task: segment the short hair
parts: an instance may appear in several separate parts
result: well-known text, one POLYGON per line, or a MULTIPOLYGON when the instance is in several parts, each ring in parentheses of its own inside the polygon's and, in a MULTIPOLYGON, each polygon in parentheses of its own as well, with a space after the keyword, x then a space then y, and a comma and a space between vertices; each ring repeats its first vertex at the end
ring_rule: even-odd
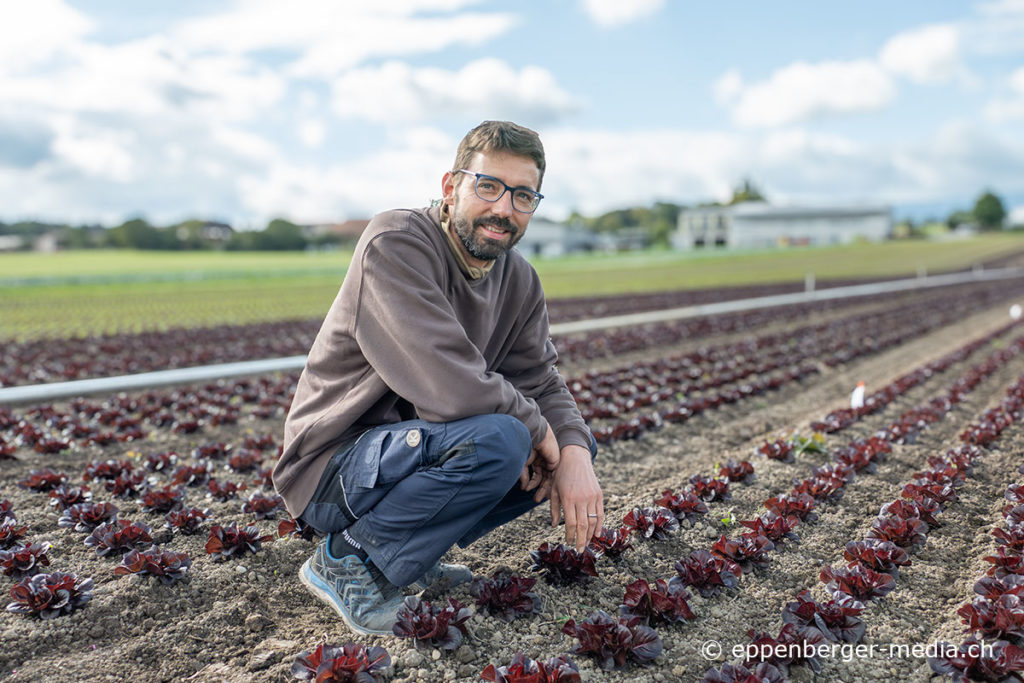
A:
POLYGON ((533 130, 508 121, 484 121, 465 135, 458 147, 453 171, 468 167, 476 153, 498 151, 531 158, 539 170, 538 191, 543 180, 545 169, 545 161, 544 150, 539 135, 533 130))

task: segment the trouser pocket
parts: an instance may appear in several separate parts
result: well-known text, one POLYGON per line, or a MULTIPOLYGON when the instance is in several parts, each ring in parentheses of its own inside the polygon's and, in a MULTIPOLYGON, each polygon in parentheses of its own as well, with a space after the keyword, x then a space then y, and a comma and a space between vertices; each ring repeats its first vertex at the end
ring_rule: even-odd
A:
MULTIPOLYGON (((430 448, 435 439, 424 421, 413 421, 378 427, 365 432, 355 441, 342 445, 332 457, 302 518, 318 530, 329 532, 347 527, 375 505, 395 484, 416 471, 431 464, 430 448)), ((429 425, 435 429, 443 429, 443 425, 429 425)))

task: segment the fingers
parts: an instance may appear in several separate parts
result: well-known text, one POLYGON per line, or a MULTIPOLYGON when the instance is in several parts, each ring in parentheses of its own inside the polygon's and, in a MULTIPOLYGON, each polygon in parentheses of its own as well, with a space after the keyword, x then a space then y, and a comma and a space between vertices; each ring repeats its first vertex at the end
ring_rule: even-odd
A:
POLYGON ((546 498, 551 495, 553 480, 550 476, 545 476, 540 482, 534 497, 534 502, 538 503, 542 501, 546 498))
POLYGON ((576 506, 568 505, 564 511, 565 519, 565 531, 566 545, 575 547, 577 552, 581 552, 586 543, 582 543, 582 539, 586 524, 586 512, 579 510, 576 506), (583 528, 579 528, 582 523, 583 528))
POLYGON ((588 517, 587 544, 595 536, 599 534, 604 524, 604 519, 603 500, 599 497, 597 501, 597 509, 596 513, 588 513, 588 517))
MULTIPOLYGON (((542 496, 550 488, 552 526, 556 525, 563 514, 565 518, 565 543, 582 553, 593 537, 599 534, 604 522, 603 494, 593 472, 590 453, 581 447, 567 446, 563 450, 557 467, 552 471, 545 471, 545 477, 539 485, 537 496, 542 496)), ((538 447, 540 457, 545 458, 543 450, 538 447)))
POLYGON ((550 491, 551 526, 553 527, 557 526, 561 518, 561 509, 560 498, 557 489, 555 488, 550 491))
POLYGON ((548 478, 544 470, 540 468, 534 467, 532 471, 532 474, 526 490, 532 490, 540 485, 548 478))
POLYGON ((526 491, 530 491, 534 489, 544 481, 546 477, 545 473, 541 470, 537 468, 533 468, 526 466, 520 476, 520 484, 522 489, 526 491))
POLYGON ((588 506, 583 505, 566 512, 566 541, 568 545, 574 545, 577 551, 582 552, 590 542, 592 538, 600 532, 604 521, 603 506, 598 500, 598 513, 588 511, 588 506), (571 520, 575 521, 574 525, 571 520))
POLYGON ((531 452, 526 461, 523 469, 519 477, 520 487, 524 490, 528 491, 532 489, 529 485, 531 477, 531 467, 530 467, 537 457, 537 452, 534 448, 531 452))

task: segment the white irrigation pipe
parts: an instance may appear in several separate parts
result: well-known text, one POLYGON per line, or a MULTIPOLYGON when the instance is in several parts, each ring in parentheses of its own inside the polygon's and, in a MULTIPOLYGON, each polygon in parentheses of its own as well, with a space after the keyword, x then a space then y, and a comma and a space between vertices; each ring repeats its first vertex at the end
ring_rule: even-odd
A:
POLYGON ((921 277, 784 294, 697 305, 679 308, 645 312, 551 325, 551 334, 569 334, 610 328, 670 321, 687 318, 809 302, 871 295, 988 280, 1006 279, 1024 276, 1024 269, 1007 268, 1003 269, 983 270, 937 276, 921 277))
POLYGON ((224 378, 300 369, 304 366, 306 355, 182 368, 126 375, 33 385, 0 388, 0 405, 41 401, 50 401, 94 394, 104 394, 147 389, 164 386, 204 382, 224 378))
MULTIPOLYGON (((551 326, 551 335, 562 335, 618 327, 641 325, 754 309, 774 307, 800 303, 871 295, 973 282, 1024 277, 1024 270, 1017 268, 1004 268, 882 282, 744 299, 555 324, 551 326)), ((0 388, 0 405, 57 400, 93 394, 103 394, 209 381, 232 377, 301 370, 307 357, 301 355, 288 357, 184 368, 119 376, 34 385, 0 388)))

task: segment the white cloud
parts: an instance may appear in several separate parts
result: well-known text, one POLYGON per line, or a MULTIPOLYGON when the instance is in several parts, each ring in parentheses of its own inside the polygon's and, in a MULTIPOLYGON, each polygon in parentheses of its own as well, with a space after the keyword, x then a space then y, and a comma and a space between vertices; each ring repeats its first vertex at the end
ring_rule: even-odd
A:
POLYGON ((816 118, 884 109, 896 96, 896 75, 921 84, 941 84, 957 79, 964 83, 976 84, 963 60, 964 27, 953 24, 935 24, 917 28, 895 35, 886 42, 875 59, 810 63, 796 62, 776 70, 765 81, 746 84, 738 70, 730 69, 717 80, 713 88, 715 100, 732 111, 733 121, 742 126, 779 126, 805 122, 816 118))
POLYGON ((545 199, 541 206, 542 215, 562 217, 574 209, 591 215, 612 209, 639 204, 657 199, 672 201, 694 201, 726 195, 745 169, 747 148, 741 135, 712 131, 690 131, 669 129, 628 131, 556 129, 545 134, 544 139, 548 167, 544 185, 545 199))
POLYGON ((985 115, 989 120, 997 122, 1016 119, 1024 119, 1024 67, 1020 67, 1009 76, 1006 82, 1010 92, 1007 96, 995 98, 985 106, 985 115))
MULTIPOLYGON (((52 162, 27 169, 16 169, 0 167, 0 196, 4 197, 4 220, 35 219, 51 219, 80 223, 101 221, 108 225, 115 225, 124 219, 126 211, 124 206, 104 206, 96 191, 98 187, 92 178, 85 180, 77 176, 70 178, 66 168, 56 167, 52 162)), ((104 181, 103 186, 109 186, 109 181, 104 181)), ((118 191, 125 192, 122 186, 118 191)))
POLYGON ((877 64, 868 60, 845 62, 833 61, 814 64, 802 62, 793 63, 776 71, 764 82, 745 85, 738 73, 727 73, 716 83, 716 97, 726 95, 734 104, 732 112, 734 121, 741 126, 779 126, 813 119, 821 116, 878 110, 889 104, 895 95, 895 89, 891 79, 877 64))
POLYGON ((879 56, 880 64, 893 73, 907 77, 918 83, 944 83, 965 72, 961 58, 959 30, 954 25, 944 24, 927 26, 899 34, 890 39, 883 47, 879 56))
POLYGON ((851 140, 835 135, 817 133, 813 134, 801 129, 786 129, 772 132, 762 139, 759 151, 759 159, 770 165, 782 163, 789 159, 800 157, 805 159, 809 157, 840 159, 848 159, 855 158, 861 150, 861 146, 851 140))
POLYGON ((1011 208, 1009 212, 1009 225, 1014 226, 1024 226, 1024 204, 1016 207, 1011 208))
POLYGON ((582 5, 585 12, 596 24, 605 27, 616 27, 655 14, 663 8, 666 0, 582 0, 582 5))
POLYGON ((372 57, 400 56, 439 51, 451 45, 479 46, 504 34, 518 23, 518 19, 509 14, 466 14, 457 16, 434 18, 381 19, 371 18, 356 23, 340 36, 333 34, 305 49, 303 57, 294 64, 290 71, 296 76, 329 78, 372 57))
POLYGON ((175 40, 194 52, 213 51, 244 56, 262 50, 280 50, 291 56, 287 69, 292 75, 307 78, 330 78, 373 57, 389 57, 437 51, 452 45, 480 45, 506 32, 519 22, 513 14, 458 12, 465 6, 475 4, 475 0, 408 0, 404 2, 337 2, 333 0, 295 0, 286 4, 270 0, 237 2, 227 11, 189 20, 178 25, 172 34, 175 40), (421 16, 422 12, 445 13, 439 16, 421 16))
POLYGON ((444 170, 449 167, 458 141, 435 129, 411 128, 390 139, 386 147, 372 155, 323 166, 282 162, 242 176, 237 183, 236 190, 250 213, 263 217, 283 215, 297 221, 310 223, 368 216, 390 208, 425 206, 433 199, 439 197, 444 170))
MULTIPOLYGON (((545 201, 539 214, 562 219, 573 209, 594 213, 656 199, 697 201, 710 197, 726 197, 748 166, 746 142, 741 136, 710 131, 657 130, 624 132, 595 130, 555 129, 543 135, 549 169, 544 182, 545 201)), ((316 222, 368 216, 390 208, 424 206, 440 195, 442 175, 454 158, 458 138, 428 126, 397 129, 377 153, 326 165, 279 163, 243 174, 234 187, 249 213, 264 218, 282 214, 300 222, 316 222)))
POLYGON ((758 177, 766 177, 787 196, 804 201, 841 201, 859 198, 872 202, 932 202, 974 195, 985 187, 998 187, 1001 192, 1012 194, 1024 192, 1024 178, 1019 171, 1024 163, 1024 145, 1012 135, 996 131, 981 123, 959 122, 941 127, 936 133, 894 144, 869 143, 859 140, 804 133, 802 143, 791 143, 784 154, 766 154, 772 143, 757 145, 752 155, 758 165, 758 177))
POLYGON ((954 197, 978 192, 984 187, 997 187, 1002 192, 1014 194, 1024 192, 1024 176, 1019 172, 1024 165, 1024 144, 1017 138, 980 123, 961 121, 942 126, 935 135, 905 147, 904 153, 913 156, 919 163, 936 169, 931 184, 916 178, 904 184, 922 199, 940 196, 954 197))
MULTIPOLYGON (((590 215, 658 200, 688 203, 727 198, 740 179, 751 176, 772 201, 805 203, 918 202, 972 196, 985 187, 996 187, 1004 196, 1024 193, 1024 145, 1007 132, 961 123, 911 141, 884 144, 788 127, 764 133, 674 129, 634 130, 551 128, 543 133, 548 160, 541 215, 561 220, 573 209, 590 215)), ((439 195, 441 175, 452 162, 459 137, 441 129, 405 125, 397 128, 370 154, 339 154, 331 162, 301 161, 271 157, 276 148, 266 142, 263 159, 248 153, 262 145, 239 131, 171 130, 168 138, 157 138, 149 128, 127 138, 99 129, 74 128, 62 135, 59 158, 24 169, 0 169, 0 190, 7 217, 34 216, 76 220, 119 220, 139 209, 159 224, 198 214, 258 225, 277 215, 304 223, 370 216, 389 208, 424 206, 439 195), (131 176, 130 194, 109 180, 131 176), (167 149, 165 139, 187 140, 181 149, 167 149), (160 142, 152 151, 143 145, 149 138, 160 142)))
POLYGON ((1024 14, 1024 0, 993 0, 995 1, 982 3, 979 6, 980 11, 984 14, 992 16, 1003 16, 1015 14, 1024 14))
POLYGON ((302 90, 298 96, 298 101, 301 109, 308 111, 320 110, 320 97, 315 93, 309 90, 302 90))
POLYGON ((60 0, 34 0, 30 2, 9 3, 5 5, 0 23, 0 74, 16 72, 33 65, 44 63, 68 45, 76 43, 94 28, 94 22, 84 15, 60 0))
POLYGON ((1021 54, 1024 50, 1024 0, 998 0, 994 2, 983 3, 978 6, 979 16, 960 22, 964 48, 973 54, 990 55, 1021 54))
POLYGON ((297 134, 303 145, 309 148, 315 148, 320 146, 326 138, 327 130, 326 124, 321 120, 311 119, 307 119, 299 123, 297 134))
POLYGON ((131 149, 136 141, 135 135, 130 131, 89 128, 83 127, 70 118, 62 117, 54 122, 57 135, 51 146, 52 151, 57 159, 66 163, 87 175, 119 183, 126 183, 133 179, 135 165, 131 149))
POLYGON ((613 209, 663 200, 685 203, 727 199, 742 177, 753 177, 771 201, 782 203, 887 203, 926 202, 972 195, 984 187, 997 187, 1005 194, 1024 193, 1024 178, 1019 171, 1024 162, 1024 144, 1008 135, 991 131, 980 125, 947 125, 935 134, 896 144, 871 143, 855 138, 792 128, 778 129, 767 134, 672 130, 619 132, 554 130, 545 134, 548 165, 541 213, 561 219, 574 209, 592 215, 613 209))
POLYGON ((351 70, 333 82, 333 111, 341 117, 362 118, 374 121, 411 121, 456 115, 536 121, 552 120, 575 110, 579 106, 572 96, 559 86, 552 74, 541 67, 527 66, 517 71, 502 61, 488 58, 468 63, 458 71, 430 68, 417 69, 401 62, 389 62, 378 67, 351 70))
POLYGON ((743 91, 743 81, 740 72, 736 69, 730 69, 717 80, 713 89, 716 102, 723 105, 730 105, 736 101, 743 91))
POLYGON ((38 107, 49 111, 113 113, 132 116, 189 116, 214 119, 249 119, 258 116, 261 110, 280 100, 285 90, 285 81, 265 67, 260 67, 243 58, 226 55, 189 56, 164 37, 152 37, 110 46, 90 43, 68 44, 66 51, 71 59, 49 69, 39 69, 29 74, 3 77, 0 73, 0 92, 5 103, 21 107, 38 107))
POLYGON ((276 161, 281 155, 277 147, 262 137, 251 132, 221 124, 215 124, 210 131, 210 140, 223 150, 231 153, 237 158, 264 163, 270 163, 276 161))

